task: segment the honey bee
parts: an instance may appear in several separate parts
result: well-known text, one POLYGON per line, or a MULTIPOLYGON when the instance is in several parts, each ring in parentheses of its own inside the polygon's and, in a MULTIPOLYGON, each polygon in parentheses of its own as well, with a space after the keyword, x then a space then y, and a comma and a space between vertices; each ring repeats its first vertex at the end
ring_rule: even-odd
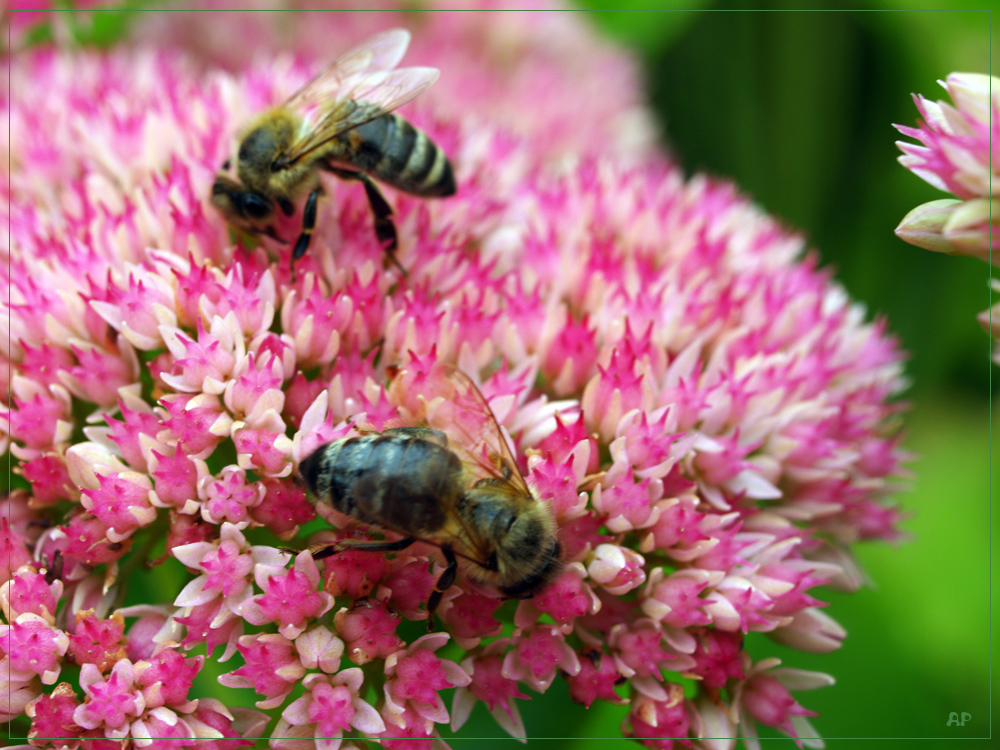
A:
POLYGON ((531 598, 553 580, 561 569, 561 549, 551 509, 533 495, 517 466, 509 446, 481 392, 459 369, 441 367, 448 401, 439 430, 429 426, 393 427, 378 433, 346 438, 322 446, 300 463, 299 473, 313 494, 342 513, 364 523, 404 535, 393 541, 343 539, 312 552, 317 560, 345 550, 399 551, 420 540, 440 547, 447 565, 437 581, 427 604, 428 630, 443 593, 454 583, 458 569, 475 582, 492 586, 505 598, 531 598))
POLYGON ((377 34, 341 56, 282 104, 263 113, 248 124, 238 139, 234 180, 231 173, 232 159, 226 161, 213 184, 211 202, 235 229, 267 236, 285 244, 274 227, 278 209, 292 217, 302 196, 306 196, 301 231, 293 247, 291 265, 307 251, 316 222, 317 202, 323 191, 319 170, 363 183, 374 218, 375 235, 393 263, 405 273, 396 259, 397 236, 390 206, 371 177, 402 191, 422 197, 448 197, 457 191, 451 164, 442 150, 428 136, 392 111, 428 88, 439 77, 437 69, 421 67, 395 69, 409 44, 410 34, 401 28, 377 34))

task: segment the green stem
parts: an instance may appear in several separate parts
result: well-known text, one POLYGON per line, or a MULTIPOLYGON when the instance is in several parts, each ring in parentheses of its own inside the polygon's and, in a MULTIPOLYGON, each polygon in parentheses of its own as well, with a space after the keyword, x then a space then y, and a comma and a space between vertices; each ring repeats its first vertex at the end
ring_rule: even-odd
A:
POLYGON ((129 581, 138 568, 147 564, 152 550, 161 539, 165 537, 169 526, 169 513, 158 513, 155 521, 147 529, 138 548, 134 550, 120 566, 115 584, 116 590, 111 607, 111 611, 117 610, 123 604, 128 592, 128 588, 125 582, 129 581))

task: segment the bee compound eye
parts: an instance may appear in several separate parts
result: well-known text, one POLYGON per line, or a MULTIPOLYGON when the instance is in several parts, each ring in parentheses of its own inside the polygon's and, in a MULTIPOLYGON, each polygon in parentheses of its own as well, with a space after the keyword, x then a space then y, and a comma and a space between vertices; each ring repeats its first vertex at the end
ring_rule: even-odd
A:
POLYGON ((272 211, 272 205, 269 200, 256 193, 247 192, 242 195, 241 202, 242 213, 249 218, 254 219, 261 219, 267 217, 272 211))

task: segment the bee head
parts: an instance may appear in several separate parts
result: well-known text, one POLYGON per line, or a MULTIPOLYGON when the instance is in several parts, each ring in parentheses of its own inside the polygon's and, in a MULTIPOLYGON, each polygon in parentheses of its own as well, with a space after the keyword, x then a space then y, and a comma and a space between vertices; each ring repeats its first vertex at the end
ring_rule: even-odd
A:
POLYGON ((247 189, 243 185, 220 173, 213 184, 211 202, 231 224, 247 229, 255 229, 271 220, 274 213, 274 203, 264 195, 247 189))
POLYGON ((529 598, 553 580, 562 568, 561 551, 555 522, 548 507, 535 499, 527 503, 511 504, 508 495, 495 495, 481 481, 470 493, 476 527, 489 530, 485 535, 494 541, 494 554, 488 568, 497 572, 497 587, 503 595, 512 598, 529 598))
POLYGON ((519 599, 532 597, 543 589, 557 577, 563 567, 561 546, 557 539, 553 538, 547 540, 530 563, 526 560, 520 571, 521 575, 509 584, 499 586, 500 592, 506 597, 519 599))

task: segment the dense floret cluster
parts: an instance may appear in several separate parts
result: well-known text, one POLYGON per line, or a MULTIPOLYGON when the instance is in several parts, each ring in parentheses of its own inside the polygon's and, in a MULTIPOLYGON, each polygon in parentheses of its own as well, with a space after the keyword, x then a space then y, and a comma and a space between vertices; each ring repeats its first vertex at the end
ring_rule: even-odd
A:
MULTIPOLYGON (((0 437, 21 482, 2 502, 0 554, 9 564, 0 589, 3 710, 35 748, 248 747, 257 736, 288 750, 363 746, 366 737, 390 748, 425 748, 461 727, 478 701, 515 737, 526 737, 518 705, 563 679, 576 703, 622 705, 622 733, 651 747, 755 745, 758 721, 814 746, 821 744, 792 692, 831 684, 829 677, 750 659, 745 635, 760 631, 795 649, 835 650, 846 634, 812 594, 817 585, 860 586, 849 547, 860 540, 896 538, 899 513, 888 501, 901 461, 890 400, 902 387, 900 351, 787 231, 723 182, 685 175, 652 145, 632 62, 591 37, 576 16, 500 17, 424 14, 405 63, 441 67, 441 82, 402 111, 452 157, 459 188, 448 200, 423 200, 391 191, 405 276, 384 262, 361 186, 329 178, 310 252, 290 274, 288 245, 235 241, 207 197, 241 123, 299 88, 325 59, 271 57, 225 72, 190 51, 138 48, 105 54, 48 50, 17 53, 3 105, 10 124, 9 233, 3 243, 4 384, 0 437), (311 503, 295 477, 299 462, 320 445, 351 434, 359 414, 379 425, 399 414, 399 397, 386 387, 385 365, 404 365, 419 396, 421 375, 443 361, 472 377, 512 440, 523 475, 557 520, 566 567, 552 585, 530 600, 502 601, 460 579, 444 595, 434 632, 417 637, 442 560, 426 543, 389 554, 349 551, 321 561, 285 550, 349 534, 374 533, 311 503), (175 590, 129 588, 153 564, 173 569, 182 580, 175 590), (208 660, 230 667, 210 694, 195 679, 208 660), (253 695, 254 711, 222 699, 238 693, 253 695)), ((343 48, 400 18, 354 15, 297 20, 305 39, 344 40, 343 48)), ((180 33, 182 17, 154 19, 180 33)))

